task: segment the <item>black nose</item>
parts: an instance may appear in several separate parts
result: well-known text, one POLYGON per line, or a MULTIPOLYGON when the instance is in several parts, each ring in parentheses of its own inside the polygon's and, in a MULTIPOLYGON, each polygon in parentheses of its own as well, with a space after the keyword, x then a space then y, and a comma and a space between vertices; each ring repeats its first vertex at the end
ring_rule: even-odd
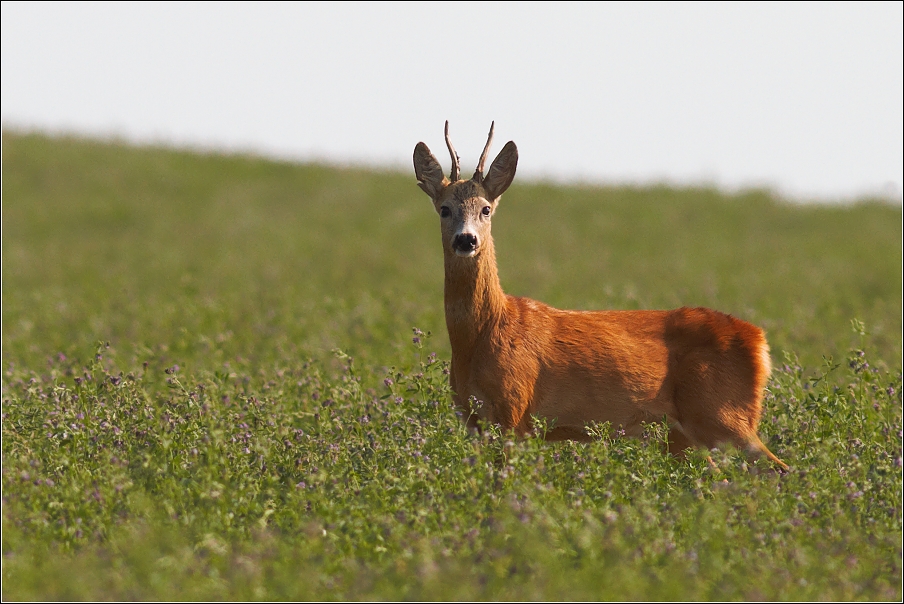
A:
POLYGON ((477 246, 477 239, 476 235, 468 233, 463 233, 455 236, 453 240, 453 248, 459 251, 469 252, 475 250, 477 246))

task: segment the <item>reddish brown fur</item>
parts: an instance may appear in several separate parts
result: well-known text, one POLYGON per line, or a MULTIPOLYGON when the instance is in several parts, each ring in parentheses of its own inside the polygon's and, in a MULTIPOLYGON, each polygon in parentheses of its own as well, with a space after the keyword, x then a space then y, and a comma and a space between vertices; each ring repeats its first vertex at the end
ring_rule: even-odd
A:
POLYGON ((485 178, 479 169, 472 180, 449 182, 423 142, 415 148, 415 169, 420 185, 431 197, 442 218, 445 274, 445 314, 452 350, 451 385, 455 402, 476 427, 469 399, 480 401, 476 416, 522 435, 532 430, 531 415, 546 418, 552 427, 546 438, 587 440, 586 423, 607 422, 633 436, 642 432, 641 423, 667 418, 670 425, 670 448, 675 454, 692 445, 710 448, 727 442, 786 467, 757 437, 763 390, 771 370, 768 345, 762 329, 734 317, 708 308, 684 308, 668 311, 607 311, 585 312, 559 310, 533 300, 505 295, 499 284, 490 221, 500 197, 514 176, 518 150, 510 141, 493 163, 485 178), (463 250, 463 234, 472 237, 476 248, 463 250))

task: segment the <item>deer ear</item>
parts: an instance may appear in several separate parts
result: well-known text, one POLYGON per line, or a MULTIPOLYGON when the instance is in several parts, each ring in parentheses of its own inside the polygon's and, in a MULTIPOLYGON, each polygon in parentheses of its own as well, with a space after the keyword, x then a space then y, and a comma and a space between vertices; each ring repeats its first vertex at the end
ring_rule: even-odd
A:
POLYGON ((449 182, 444 175, 441 166, 429 149, 423 142, 419 142, 414 149, 413 160, 416 177, 418 186, 433 199, 437 199, 441 191, 449 182))
POLYGON ((483 181, 483 185, 487 195, 487 200, 490 201, 497 199, 504 193, 511 184, 514 178, 516 170, 518 158, 518 153, 516 145, 513 141, 509 141, 503 148, 494 160, 483 181))

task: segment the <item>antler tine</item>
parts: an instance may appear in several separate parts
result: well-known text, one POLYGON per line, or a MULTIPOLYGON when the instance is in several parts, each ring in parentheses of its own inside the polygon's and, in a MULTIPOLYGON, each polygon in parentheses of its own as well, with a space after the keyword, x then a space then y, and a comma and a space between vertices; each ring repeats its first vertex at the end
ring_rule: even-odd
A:
POLYGON ((493 138, 494 128, 494 122, 493 120, 488 135, 488 139, 481 155, 476 170, 472 179, 478 182, 482 182, 485 162, 493 138))
POLYGON ((454 182, 458 181, 460 176, 460 170, 459 157, 452 144, 449 135, 449 123, 446 119, 445 126, 445 141, 452 160, 452 167, 450 176, 450 180, 454 182))

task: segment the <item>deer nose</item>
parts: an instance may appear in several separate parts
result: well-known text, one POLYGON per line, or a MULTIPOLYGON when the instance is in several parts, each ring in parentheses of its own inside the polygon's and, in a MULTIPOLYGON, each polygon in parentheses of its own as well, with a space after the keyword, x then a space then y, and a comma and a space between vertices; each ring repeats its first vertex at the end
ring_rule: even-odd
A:
POLYGON ((452 243, 453 247, 456 251, 467 252, 471 252, 475 250, 477 246, 478 240, 476 235, 469 233, 460 233, 455 236, 452 243))

